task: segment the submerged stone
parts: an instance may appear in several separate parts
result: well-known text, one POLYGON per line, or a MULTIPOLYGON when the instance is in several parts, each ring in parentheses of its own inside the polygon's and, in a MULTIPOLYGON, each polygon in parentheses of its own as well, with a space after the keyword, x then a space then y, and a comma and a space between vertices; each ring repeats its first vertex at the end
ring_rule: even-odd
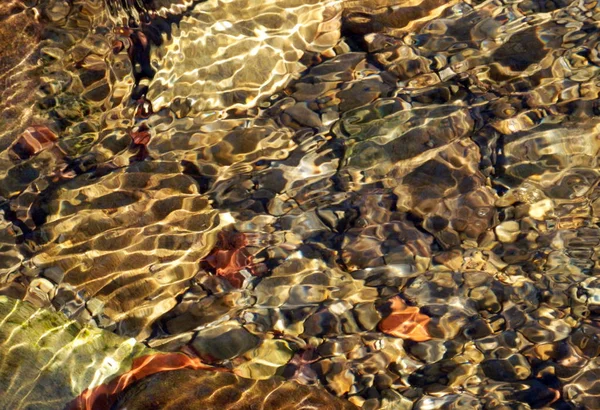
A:
POLYGON ((189 410, 200 408, 217 408, 238 409, 261 408, 279 410, 307 410, 317 408, 325 410, 343 410, 357 409, 351 403, 335 397, 321 389, 278 380, 254 380, 244 379, 229 373, 221 373, 187 370, 178 370, 169 372, 159 373, 144 379, 130 387, 115 404, 115 408, 126 408, 130 410, 143 410, 151 408, 189 410))

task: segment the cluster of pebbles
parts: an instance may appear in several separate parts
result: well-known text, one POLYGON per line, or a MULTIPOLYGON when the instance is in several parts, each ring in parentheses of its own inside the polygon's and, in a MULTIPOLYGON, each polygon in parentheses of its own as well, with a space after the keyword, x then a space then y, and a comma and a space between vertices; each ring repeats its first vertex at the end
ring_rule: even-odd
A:
MULTIPOLYGON (((596 277, 600 248, 599 134, 600 6, 596 1, 476 1, 398 0, 328 1, 160 0, 139 2, 74 0, 9 1, 1 6, 3 84, 0 141, 0 293, 65 315, 70 319, 135 339, 155 351, 181 352, 241 377, 270 383, 278 377, 324 390, 364 409, 467 409, 600 408, 600 280, 596 277), (13 50, 4 46, 11 27, 24 27, 13 50)), ((164 387, 161 398, 180 392, 164 387)), ((172 374, 173 380, 201 377, 172 374)))

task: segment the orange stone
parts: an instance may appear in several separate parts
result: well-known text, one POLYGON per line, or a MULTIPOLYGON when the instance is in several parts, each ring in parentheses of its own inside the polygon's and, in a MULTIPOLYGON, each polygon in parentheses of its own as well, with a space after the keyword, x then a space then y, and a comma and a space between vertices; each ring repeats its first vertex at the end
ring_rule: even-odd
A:
POLYGON ((34 155, 53 146, 55 141, 59 138, 47 127, 39 125, 29 127, 21 134, 16 142, 15 147, 18 151, 22 153, 22 156, 29 157, 34 155))
POLYGON ((426 341, 431 339, 427 329, 427 325, 431 319, 427 315, 420 313, 420 308, 413 306, 407 306, 401 298, 397 296, 390 300, 392 312, 389 316, 381 320, 379 324, 379 329, 386 334, 405 339, 409 339, 418 342, 426 341))

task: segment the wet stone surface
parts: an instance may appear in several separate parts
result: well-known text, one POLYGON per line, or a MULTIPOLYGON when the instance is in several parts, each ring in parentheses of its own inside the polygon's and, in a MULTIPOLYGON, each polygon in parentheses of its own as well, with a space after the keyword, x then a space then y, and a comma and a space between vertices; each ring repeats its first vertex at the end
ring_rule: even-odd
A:
MULTIPOLYGON (((147 386, 157 386, 164 408, 217 401, 220 407, 243 408, 256 403, 271 408, 309 407, 366 409, 600 409, 599 3, 594 1, 9 0, 0 5, 0 295, 25 301, 24 310, 0 328, 0 336, 16 326, 15 339, 1 338, 0 352, 9 357, 17 375, 29 370, 21 358, 26 347, 43 379, 60 387, 43 408, 65 402, 131 371, 132 347, 186 355, 187 365, 156 373, 132 370, 141 376, 126 390, 113 393, 114 404, 142 407, 156 398, 147 386), (64 382, 82 357, 56 351, 64 331, 72 340, 82 327, 124 346, 110 360, 93 350, 75 390, 64 382), (36 354, 34 345, 20 344, 35 315, 52 319, 53 337, 41 330, 36 340, 53 339, 36 354), (47 374, 38 364, 55 353, 62 370, 47 374), (286 390, 298 386, 295 407, 279 401, 286 390), (243 388, 253 393, 244 401, 238 391, 243 388)), ((0 390, 8 385, 12 408, 29 408, 7 371, 0 369, 0 390)), ((38 392, 38 385, 21 377, 19 383, 38 392)))

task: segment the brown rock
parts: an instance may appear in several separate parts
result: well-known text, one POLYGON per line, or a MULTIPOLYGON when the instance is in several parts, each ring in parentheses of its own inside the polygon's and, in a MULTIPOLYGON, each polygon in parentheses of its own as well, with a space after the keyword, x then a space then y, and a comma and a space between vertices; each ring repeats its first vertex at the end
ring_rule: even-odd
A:
POLYGON ((141 380, 126 391, 117 402, 115 408, 126 408, 130 410, 139 410, 152 408, 186 410, 202 408, 215 409, 223 408, 230 409, 238 409, 261 408, 277 410, 291 410, 316 408, 328 410, 356 409, 354 405, 341 399, 336 398, 321 389, 273 379, 256 381, 239 377, 230 373, 201 371, 183 369, 168 372, 158 373, 141 380))

